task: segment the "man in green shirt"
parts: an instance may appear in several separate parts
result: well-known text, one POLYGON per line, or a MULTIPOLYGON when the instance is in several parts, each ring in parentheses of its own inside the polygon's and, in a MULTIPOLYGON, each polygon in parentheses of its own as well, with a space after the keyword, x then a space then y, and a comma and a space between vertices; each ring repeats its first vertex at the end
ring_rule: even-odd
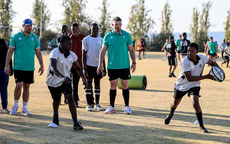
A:
POLYGON ((131 37, 129 33, 121 29, 122 23, 122 21, 120 17, 115 17, 112 22, 113 31, 110 32, 105 35, 103 42, 103 46, 101 50, 99 60, 99 64, 97 69, 97 73, 100 74, 103 70, 103 62, 106 51, 108 50, 108 64, 107 66, 109 79, 110 81, 110 107, 106 109, 105 114, 110 113, 115 113, 115 111, 114 104, 116 95, 117 83, 118 78, 120 78, 121 79, 122 91, 125 103, 125 106, 124 113, 129 114, 131 114, 131 111, 129 107, 129 99, 128 78, 129 80, 131 78, 130 73, 130 64, 128 51, 130 54, 132 61, 131 69, 133 73, 134 72, 136 68, 135 53, 133 46, 132 38, 131 37))
POLYGON ((182 37, 183 36, 179 35, 179 39, 176 40, 176 44, 177 48, 178 58, 179 62, 181 62, 180 56, 181 50, 181 45, 180 45, 182 37))
POLYGON ((32 20, 26 18, 23 22, 23 30, 12 37, 9 48, 6 58, 5 71, 5 73, 9 75, 10 71, 9 63, 13 53, 14 51, 14 67, 13 67, 16 86, 14 92, 14 105, 10 114, 15 115, 17 111, 18 107, 18 102, 21 95, 22 87, 23 89, 23 105, 22 112, 26 115, 31 115, 29 111, 28 113, 27 106, 29 98, 29 92, 30 84, 34 83, 34 57, 36 53, 36 55, 39 61, 40 67, 38 73, 39 71, 42 76, 44 69, 42 55, 40 49, 39 41, 36 35, 32 33, 31 34, 32 28, 32 20))
POLYGON ((218 49, 217 42, 216 44, 213 40, 213 37, 210 37, 210 42, 208 42, 208 49, 209 59, 210 59, 216 62, 215 56, 216 57, 217 56, 218 58, 217 52, 218 54, 218 49))

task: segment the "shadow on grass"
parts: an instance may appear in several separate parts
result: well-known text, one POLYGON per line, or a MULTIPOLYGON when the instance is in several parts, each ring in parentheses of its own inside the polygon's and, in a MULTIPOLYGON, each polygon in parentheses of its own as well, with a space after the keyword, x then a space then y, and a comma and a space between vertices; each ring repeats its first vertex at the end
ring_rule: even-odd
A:
MULTIPOLYGON (((166 126, 163 123, 165 117, 168 112, 169 111, 165 110, 146 108, 134 107, 133 115, 129 115, 131 116, 127 120, 127 116, 123 116, 126 118, 118 118, 118 122, 111 122, 108 118, 108 121, 104 122, 89 120, 80 120, 85 128, 82 132, 77 133, 76 135, 72 133, 72 120, 67 118, 60 118, 60 127, 56 129, 51 129, 47 128, 48 122, 52 122, 52 117, 43 115, 34 114, 30 117, 26 117, 21 115, 18 115, 9 119, 10 116, 4 117, 4 115, 0 113, 1 114, 0 121, 0 129, 5 129, 9 131, 18 133, 23 136, 26 136, 26 139, 38 139, 41 135, 45 139, 42 143, 53 143, 55 138, 60 139, 59 143, 67 142, 67 140, 62 140, 68 136, 68 139, 78 140, 81 143, 125 143, 185 143, 184 139, 192 140, 197 141, 216 142, 229 143, 229 137, 221 136, 215 136, 211 134, 217 132, 226 133, 230 132, 212 129, 208 129, 213 133, 209 134, 203 134, 199 132, 197 127, 197 133, 187 131, 187 132, 180 131, 178 126, 173 125, 173 121, 178 120, 189 122, 193 119, 195 119, 195 114, 190 112, 177 111, 171 123, 172 125, 166 126), (136 116, 145 117, 156 117, 162 119, 162 127, 160 128, 149 125, 150 126, 144 126, 141 124, 135 123, 136 116), (39 134, 32 137, 29 133, 35 133, 39 130, 39 134), (119 124, 119 121, 121 121, 126 124, 119 124), (127 124, 126 123, 135 122, 131 125, 127 124), (168 127, 174 127, 174 129, 168 129, 168 127), (49 142, 45 141, 50 140, 49 142)), ((229 121, 225 120, 221 120, 217 118, 205 118, 205 123, 211 125, 229 126, 229 121)), ((30 143, 19 139, 14 139, 0 134, 1 136, 0 141, 3 142, 30 143)), ((221 115, 205 114, 203 115, 205 116, 226 117, 221 115)), ((96 118, 105 118, 105 117, 98 115, 97 114, 96 118)), ((118 115, 124 111, 117 111, 118 115)), ((111 116, 112 120, 115 115, 111 116)), ((196 128, 195 124, 192 128, 196 128)), ((92 118, 94 117, 92 114, 92 118)))

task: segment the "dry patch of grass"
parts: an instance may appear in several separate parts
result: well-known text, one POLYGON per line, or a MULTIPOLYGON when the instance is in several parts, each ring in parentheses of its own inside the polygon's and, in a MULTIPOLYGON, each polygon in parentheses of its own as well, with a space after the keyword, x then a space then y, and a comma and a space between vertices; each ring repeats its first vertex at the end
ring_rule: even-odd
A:
MULTIPOLYGON (((48 56, 45 52, 43 56, 46 70, 42 76, 38 76, 37 71, 39 66, 36 60, 35 84, 31 85, 30 94, 30 99, 28 109, 33 115, 29 117, 24 116, 20 113, 22 106, 22 100, 20 99, 18 114, 15 116, 8 115, 0 111, 0 143, 202 143, 230 143, 230 123, 229 90, 230 80, 229 75, 230 69, 224 68, 226 75, 226 80, 220 83, 209 80, 202 81, 201 97, 200 102, 202 107, 204 120, 206 126, 210 133, 206 134, 200 133, 197 125, 193 123, 196 119, 190 100, 186 95, 177 110, 169 126, 165 126, 163 122, 166 115, 167 115, 172 98, 175 78, 168 78, 168 68, 167 61, 162 61, 163 53, 148 52, 145 60, 137 60, 137 69, 134 75, 146 75, 148 83, 146 90, 130 90, 130 104, 132 111, 132 115, 123 115, 124 103, 121 90, 117 90, 117 97, 115 106, 118 113, 105 115, 103 111, 99 111, 88 112, 85 110, 86 102, 83 87, 81 81, 79 86, 80 104, 80 108, 77 108, 78 114, 78 118, 84 127, 84 130, 80 132, 74 132, 72 128, 72 120, 67 105, 60 105, 60 127, 56 129, 47 128, 47 126, 52 120, 52 100, 45 82, 46 73, 48 65, 48 56)), ((109 105, 109 84, 108 77, 104 77, 101 82, 101 105, 106 109, 109 105)), ((13 76, 11 77, 8 89, 9 95, 8 99, 9 103, 8 109, 11 109, 13 105, 13 92, 15 85, 13 76)), ((204 73, 207 73, 211 67, 205 67, 204 73)), ((175 73, 177 77, 179 73, 179 66, 175 73)))

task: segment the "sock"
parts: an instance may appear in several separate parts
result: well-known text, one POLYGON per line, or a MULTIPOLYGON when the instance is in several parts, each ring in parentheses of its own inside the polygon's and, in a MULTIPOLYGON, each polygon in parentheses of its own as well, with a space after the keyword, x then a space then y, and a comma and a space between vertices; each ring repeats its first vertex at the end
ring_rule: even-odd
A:
POLYGON ((14 100, 14 106, 17 106, 18 108, 18 104, 19 100, 14 100))
POLYGON ((92 97, 92 81, 88 81, 88 88, 85 89, 86 98, 88 106, 89 105, 91 105, 93 100, 92 99, 93 95, 92 97))
POLYGON ((110 89, 110 106, 114 107, 115 100, 116 96, 116 89, 114 90, 110 89))
POLYGON ((78 117, 72 117, 73 123, 76 124, 78 123, 77 118, 78 117))
POLYGON ((197 119, 199 122, 200 127, 203 128, 204 128, 202 114, 202 112, 198 113, 196 113, 197 119))
POLYGON ((129 106, 129 89, 124 90, 126 89, 122 89, 123 99, 124 97, 125 106, 129 106))
POLYGON ((23 102, 23 109, 27 109, 27 106, 28 102, 23 102))
POLYGON ((95 96, 96 102, 96 104, 99 104, 100 94, 100 88, 98 89, 94 89, 95 96))
POLYGON ((171 106, 169 116, 172 117, 173 117, 174 113, 176 108, 172 108, 171 106))

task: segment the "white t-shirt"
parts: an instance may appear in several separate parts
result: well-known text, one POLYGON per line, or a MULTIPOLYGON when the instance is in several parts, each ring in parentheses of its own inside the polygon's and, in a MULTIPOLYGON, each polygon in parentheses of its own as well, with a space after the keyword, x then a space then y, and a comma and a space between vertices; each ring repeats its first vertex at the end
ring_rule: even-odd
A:
POLYGON ((209 59, 209 58, 203 55, 197 55, 200 59, 196 65, 191 61, 189 60, 187 56, 182 60, 181 65, 181 71, 175 84, 175 88, 178 90, 182 91, 186 91, 190 89, 191 88, 195 87, 199 87, 200 85, 200 81, 197 81, 189 82, 186 77, 184 73, 185 72, 191 72, 191 76, 200 76, 202 75, 205 64, 208 63, 209 59))
POLYGON ((229 46, 226 46, 224 49, 223 57, 224 56, 229 56, 229 52, 230 50, 229 46))
POLYGON ((97 67, 99 63, 99 58, 101 47, 102 49, 103 40, 100 36, 96 37, 93 37, 89 35, 85 37, 82 41, 82 47, 83 51, 86 51, 87 52, 86 57, 86 65, 93 66, 93 67, 97 67))
MULTIPOLYGON (((57 69, 61 74, 65 76, 70 77, 70 71, 72 67, 73 62, 77 61, 77 56, 74 52, 70 51, 69 57, 65 58, 64 54, 59 51, 59 48, 56 48, 52 50, 49 56, 50 61, 51 59, 52 58, 57 60, 57 65, 56 63, 57 69)), ((57 87, 62 85, 63 81, 63 79, 57 76, 53 73, 51 71, 51 62, 49 62, 49 65, 46 80, 47 85, 53 87, 57 87)))

